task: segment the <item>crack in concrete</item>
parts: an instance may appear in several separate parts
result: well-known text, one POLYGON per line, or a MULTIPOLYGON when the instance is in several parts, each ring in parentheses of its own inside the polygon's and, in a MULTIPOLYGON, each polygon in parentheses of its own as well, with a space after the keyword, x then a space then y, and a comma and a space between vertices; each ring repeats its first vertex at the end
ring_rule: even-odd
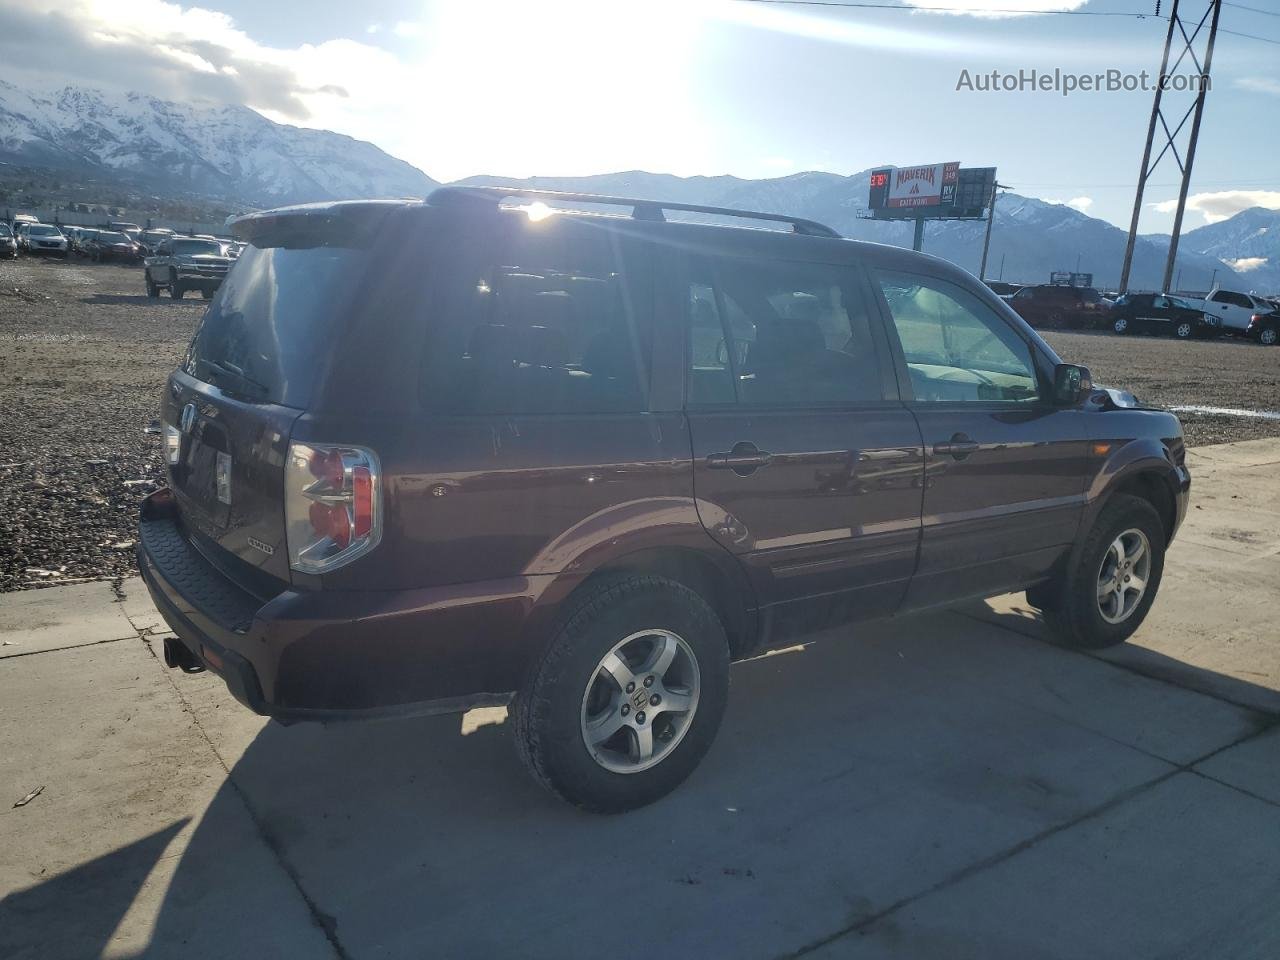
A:
MULTIPOLYGON (((1270 726, 1256 730, 1183 764, 1174 764, 1172 769, 1156 777, 1125 790, 1103 803, 1059 824, 1052 826, 997 853, 968 865, 924 889, 903 897, 882 909, 825 937, 805 945, 795 951, 780 955, 776 960, 795 960, 852 934, 861 932, 903 908, 1007 861, 1047 839, 1088 821, 1106 814, 1182 773, 1187 773, 1217 782, 1215 778, 1206 776, 1193 768, 1217 755, 1268 733, 1270 726)), ((1275 806, 1280 806, 1243 790, 1234 789, 1275 806)))
POLYGON ((262 841, 271 852, 301 898, 315 926, 321 930, 339 960, 353 960, 338 937, 336 918, 322 911, 303 885, 300 875, 288 859, 282 844, 267 828, 245 790, 239 784, 193 709, 148 640, 126 615, 147 650, 164 672, 164 677, 201 738, 206 744, 217 763, 224 771, 226 781, 238 796, 262 841))

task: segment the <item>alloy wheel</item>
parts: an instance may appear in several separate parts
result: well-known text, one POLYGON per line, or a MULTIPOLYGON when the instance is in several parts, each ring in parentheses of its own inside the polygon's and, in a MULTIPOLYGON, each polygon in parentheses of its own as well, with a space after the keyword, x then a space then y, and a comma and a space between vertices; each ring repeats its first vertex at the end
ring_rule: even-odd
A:
POLYGON ((1269 327, 1261 331, 1259 338, 1260 342, 1264 345, 1271 346, 1275 345, 1280 338, 1280 334, 1275 327, 1269 327))
POLYGON ((1130 528, 1117 536, 1104 553, 1097 580, 1097 601, 1099 612, 1105 621, 1111 624, 1119 624, 1129 618, 1141 603, 1149 581, 1151 568, 1151 548, 1147 537, 1140 529, 1130 528))
POLYGON ((1189 338, 1192 332, 1192 327, 1190 323, 1184 321, 1177 326, 1176 333, 1179 338, 1189 338))
POLYGON ((1117 318, 1112 326, 1117 334, 1123 334, 1127 332, 1128 323, 1127 318, 1117 318))
POLYGON ((618 642, 598 663, 589 680, 582 700, 580 725, 583 742, 597 763, 611 772, 623 774, 635 773, 654 767, 675 749, 688 731, 698 706, 700 683, 698 663, 686 640, 663 628, 638 631, 618 642))

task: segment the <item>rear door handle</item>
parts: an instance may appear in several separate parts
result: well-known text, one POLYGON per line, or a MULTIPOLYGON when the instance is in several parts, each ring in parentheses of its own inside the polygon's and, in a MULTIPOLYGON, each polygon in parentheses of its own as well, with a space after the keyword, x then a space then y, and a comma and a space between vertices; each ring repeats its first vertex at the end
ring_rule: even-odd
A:
POLYGON ((949 455, 957 459, 962 459, 980 449, 980 444, 970 439, 967 435, 958 433, 953 436, 949 442, 934 443, 933 452, 938 455, 949 455))
POLYGON ((715 453, 707 455, 706 462, 709 469, 731 469, 740 476, 748 476, 760 467, 769 465, 773 456, 768 452, 759 450, 752 442, 738 442, 729 453, 715 453))

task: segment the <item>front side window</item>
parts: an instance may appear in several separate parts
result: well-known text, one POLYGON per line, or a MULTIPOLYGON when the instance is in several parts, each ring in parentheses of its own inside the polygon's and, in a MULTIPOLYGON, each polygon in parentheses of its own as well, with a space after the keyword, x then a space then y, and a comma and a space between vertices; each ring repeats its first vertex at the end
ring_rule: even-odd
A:
POLYGON ((687 298, 689 338, 688 396, 691 404, 738 403, 769 406, 840 404, 883 400, 884 396, 866 301, 848 267, 824 264, 708 258, 696 263, 687 298))
POLYGON ((916 400, 928 402, 969 401, 1030 402, 1040 397, 1030 346, 1015 333, 1011 326, 973 295, 949 281, 911 274, 883 271, 876 274, 903 351, 916 400))
POLYGON ((524 415, 625 413, 646 410, 648 342, 631 296, 630 279, 624 275, 618 242, 606 232, 589 236, 533 227, 517 231, 474 276, 465 277, 467 304, 451 322, 441 323, 430 332, 423 386, 424 403, 433 411, 462 415, 524 415))

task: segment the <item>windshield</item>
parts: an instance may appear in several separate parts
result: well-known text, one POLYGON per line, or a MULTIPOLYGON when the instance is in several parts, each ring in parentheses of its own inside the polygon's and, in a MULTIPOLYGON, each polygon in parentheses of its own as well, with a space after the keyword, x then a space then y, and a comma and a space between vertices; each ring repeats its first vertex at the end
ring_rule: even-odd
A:
POLYGON ((124 243, 129 242, 127 237, 123 233, 109 232, 102 232, 97 235, 97 240, 108 243, 124 243))
POLYGON ((1166 298, 1172 306, 1187 309, 1200 309, 1185 299, 1178 297, 1170 296, 1166 298))
POLYGON ((29 228, 29 234, 33 236, 61 236, 60 232, 56 227, 44 225, 36 225, 29 228))
POLYGON ((0 223, 0 237, 4 237, 11 236, 11 232, 8 226, 0 223))
POLYGON ((173 242, 172 247, 173 253, 177 255, 222 255, 222 247, 218 242, 209 240, 193 240, 177 240, 173 242))

